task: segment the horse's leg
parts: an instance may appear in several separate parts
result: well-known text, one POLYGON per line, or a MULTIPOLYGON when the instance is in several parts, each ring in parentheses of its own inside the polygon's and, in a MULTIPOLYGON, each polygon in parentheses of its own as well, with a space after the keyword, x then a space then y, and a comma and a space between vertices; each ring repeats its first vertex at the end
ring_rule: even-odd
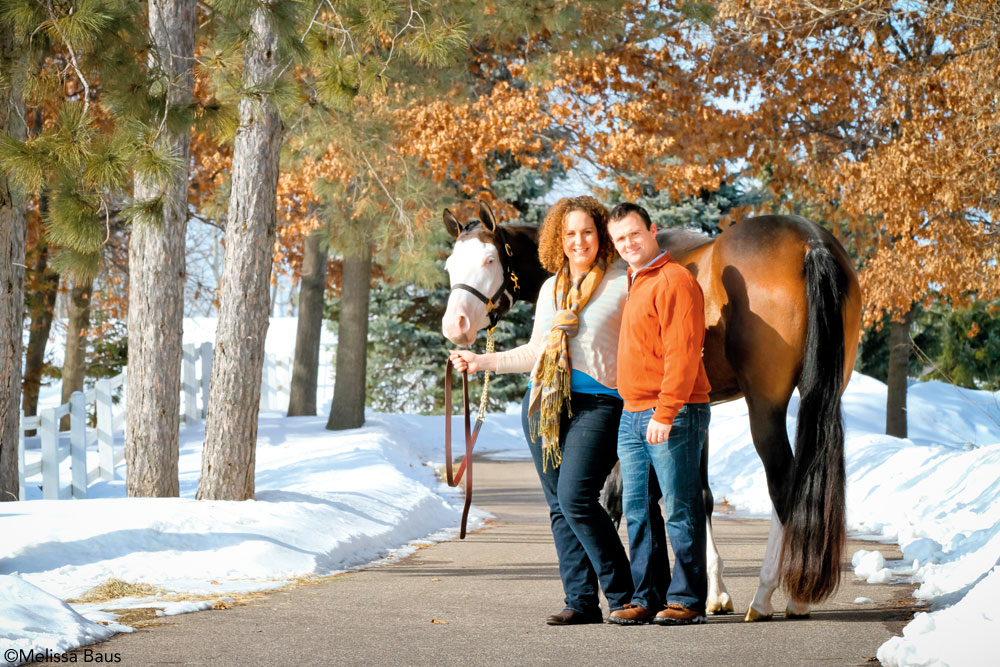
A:
POLYGON ((782 539, 782 527, 776 513, 773 509, 772 514, 766 550, 762 566, 760 571, 759 584, 745 617, 745 622, 766 621, 773 617, 773 609, 771 598, 779 583, 778 572, 782 539))
POLYGON ((706 510, 707 536, 706 544, 707 556, 708 595, 706 603, 706 612, 714 614, 726 614, 734 611, 732 599, 725 585, 722 577, 724 568, 714 537, 711 518, 714 508, 714 497, 708 483, 708 470, 709 440, 707 436, 703 446, 701 461, 701 473, 704 501, 706 510))
POLYGON ((617 461, 606 480, 600 495, 600 503, 611 518, 616 530, 619 528, 623 513, 622 506, 622 482, 620 465, 617 461))
MULTIPOLYGON (((779 576, 780 557, 783 539, 783 528, 776 512, 772 509, 771 521, 764 561, 761 567, 759 585, 745 617, 745 622, 765 621, 770 620, 774 613, 771 598, 780 583, 779 576)), ((808 618, 810 614, 810 605, 806 602, 789 600, 786 607, 785 619, 808 618)))
POLYGON ((765 556, 760 572, 759 585, 745 617, 746 622, 770 620, 773 615, 772 596, 779 584, 779 570, 783 536, 783 531, 780 516, 784 506, 784 495, 792 463, 792 450, 788 441, 785 420, 787 399, 784 404, 760 406, 761 401, 751 401, 748 394, 748 402, 752 439, 764 466, 769 492, 773 506, 772 517, 765 556))

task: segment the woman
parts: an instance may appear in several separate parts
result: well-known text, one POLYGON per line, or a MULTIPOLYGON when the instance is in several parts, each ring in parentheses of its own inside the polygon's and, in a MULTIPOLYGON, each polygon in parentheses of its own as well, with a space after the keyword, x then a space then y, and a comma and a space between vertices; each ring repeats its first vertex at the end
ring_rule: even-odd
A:
POLYGON ((610 266, 616 254, 606 228, 608 212, 596 199, 587 196, 561 199, 548 213, 539 234, 539 261, 555 275, 542 284, 530 342, 507 352, 480 355, 467 350, 451 351, 452 362, 459 371, 487 370, 502 373, 533 371, 530 386, 522 404, 522 424, 547 502, 565 596, 565 609, 546 620, 551 626, 603 622, 597 587, 602 588, 612 612, 630 603, 633 588, 626 552, 611 520, 598 501, 602 485, 617 460, 617 431, 623 404, 616 388, 618 330, 627 291, 626 272, 610 266))

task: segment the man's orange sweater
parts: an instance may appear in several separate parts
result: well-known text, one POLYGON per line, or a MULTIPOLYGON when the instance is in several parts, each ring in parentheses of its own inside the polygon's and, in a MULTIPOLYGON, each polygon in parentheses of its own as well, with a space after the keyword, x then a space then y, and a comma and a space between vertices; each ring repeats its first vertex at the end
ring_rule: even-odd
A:
POLYGON ((665 253, 650 265, 634 273, 629 269, 629 291, 622 317, 618 350, 618 390, 624 400, 625 411, 637 412, 656 407, 653 418, 660 423, 671 424, 684 404, 708 402, 710 387, 702 357, 705 332, 704 297, 700 286, 690 273, 665 253))

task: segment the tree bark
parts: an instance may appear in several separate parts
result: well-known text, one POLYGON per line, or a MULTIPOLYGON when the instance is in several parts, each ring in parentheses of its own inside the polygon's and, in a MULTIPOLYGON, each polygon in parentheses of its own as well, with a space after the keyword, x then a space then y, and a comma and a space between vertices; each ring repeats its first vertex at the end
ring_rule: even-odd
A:
POLYGON ((270 309, 268 289, 276 224, 276 196, 282 124, 272 95, 259 91, 270 89, 280 70, 277 35, 268 8, 257 7, 251 19, 251 32, 245 46, 243 88, 257 93, 244 95, 239 104, 240 125, 234 141, 231 195, 229 201, 224 266, 220 289, 220 302, 206 426, 201 479, 197 495, 199 499, 246 500, 254 497, 255 452, 265 337, 270 309))
POLYGON ((327 269, 327 252, 318 234, 314 233, 306 237, 305 242, 300 292, 296 342, 291 383, 288 416, 315 416, 317 412, 317 382, 327 269))
MULTIPOLYGON (((17 457, 20 404, 25 268, 25 205, 23 199, 11 185, 5 172, 0 172, 0 501, 18 500, 18 482, 17 457)), ((25 139, 24 107, 21 95, 21 78, 13 66, 19 55, 11 32, 5 28, 0 34, 0 69, 12 73, 9 86, 0 87, 0 132, 18 140, 25 139)))
POLYGON ((894 319, 890 324, 886 417, 886 434, 901 438, 907 438, 907 387, 908 367, 911 347, 910 328, 914 315, 912 306, 901 322, 894 319))
POLYGON ((364 412, 366 393, 366 377, 368 314, 371 274, 371 247, 367 245, 358 253, 344 257, 341 308, 339 320, 334 395, 327 425, 327 430, 340 430, 361 427, 364 423, 364 412))
MULTIPOLYGON (((32 270, 35 292, 25 294, 26 308, 31 317, 29 339, 24 366, 22 410, 26 416, 37 416, 37 406, 45 360, 45 353, 53 319, 60 278, 58 274, 48 267, 49 247, 42 233, 37 240, 38 253, 32 270)), ((30 135, 34 137, 41 133, 43 124, 42 107, 36 107, 33 114, 33 121, 30 135)), ((39 195, 39 212, 42 220, 46 219, 48 211, 48 194, 43 190, 39 195)), ((35 436, 35 430, 25 431, 28 436, 35 436)))
POLYGON ((42 240, 43 247, 40 251, 33 268, 38 289, 31 296, 31 322, 25 362, 22 409, 26 416, 33 416, 37 414, 38 399, 45 362, 45 354, 53 320, 55 304, 58 292, 59 276, 48 268, 48 245, 42 240))
MULTIPOLYGON (((62 377, 61 402, 67 404, 72 393, 83 389, 86 370, 86 360, 87 334, 90 324, 90 315, 93 280, 88 278, 85 282, 75 283, 71 291, 62 377)), ((70 426, 70 417, 66 414, 61 421, 61 430, 68 430, 70 426)))
MULTIPOLYGON (((126 489, 129 497, 170 497, 179 495, 178 463, 179 399, 186 271, 185 260, 185 237, 188 215, 188 165, 190 150, 190 130, 172 132, 165 126, 157 140, 159 147, 168 149, 183 164, 164 186, 140 174, 136 177, 135 198, 140 201, 163 197, 161 225, 134 225, 129 244, 128 367, 126 393, 128 397, 125 435, 126 489)), ((165 80, 170 82, 168 96, 170 107, 185 107, 191 103, 193 88, 193 64, 197 0, 170 0, 148 3, 149 22, 153 51, 150 55, 150 67, 159 66, 165 80)))

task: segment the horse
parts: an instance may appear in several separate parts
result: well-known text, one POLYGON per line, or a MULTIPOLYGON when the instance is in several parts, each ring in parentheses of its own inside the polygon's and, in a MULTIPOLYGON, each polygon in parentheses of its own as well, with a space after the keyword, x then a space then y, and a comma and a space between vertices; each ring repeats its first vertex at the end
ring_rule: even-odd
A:
MULTIPOLYGON (((764 468, 773 508, 767 546, 758 586, 745 618, 748 622, 772 619, 774 612, 771 597, 780 584, 789 599, 784 618, 809 617, 810 606, 827 598, 837 588, 845 539, 845 501, 844 438, 841 398, 856 359, 861 317, 861 291, 853 265, 842 245, 825 228, 798 216, 768 215, 743 219, 713 238, 684 229, 666 229, 657 234, 660 246, 694 275, 705 296, 706 333, 703 351, 713 404, 746 397, 753 443, 764 468), (788 404, 796 387, 800 393, 794 452, 789 442, 785 422, 788 404)), ((485 295, 502 288, 503 275, 492 254, 501 254, 491 238, 499 228, 489 207, 481 203, 478 220, 461 227, 446 210, 445 223, 457 242, 446 267, 454 289, 441 324, 444 335, 458 345, 472 345, 477 331, 504 314, 478 301, 459 296, 454 286, 462 283, 485 295), (461 256, 474 246, 480 253, 477 260, 461 256), (462 243, 473 236, 481 245, 462 243)), ((713 538, 710 518, 715 504, 707 479, 708 442, 702 451, 701 474, 708 521, 708 613, 733 612, 733 602, 722 579, 723 565, 713 538)))

